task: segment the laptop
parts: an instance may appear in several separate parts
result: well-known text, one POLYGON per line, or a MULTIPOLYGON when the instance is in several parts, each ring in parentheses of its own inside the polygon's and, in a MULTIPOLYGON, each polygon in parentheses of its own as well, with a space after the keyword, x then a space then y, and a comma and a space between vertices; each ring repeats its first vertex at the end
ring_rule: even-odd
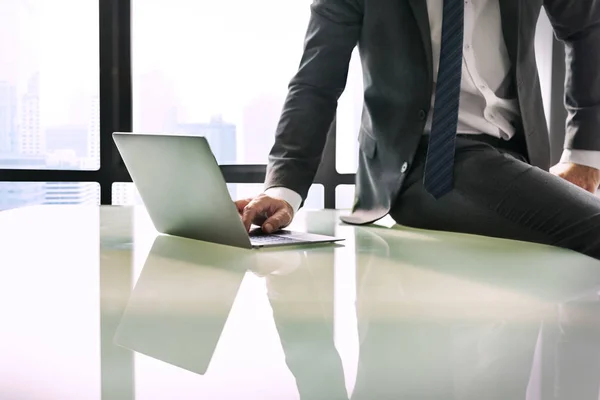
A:
POLYGON ((114 343, 120 346, 197 374, 205 374, 211 363, 246 272, 255 267, 257 253, 235 248, 228 251, 218 251, 210 244, 189 239, 158 234, 130 297, 114 336, 114 343))
POLYGON ((114 132, 113 138, 128 171, 140 194, 142 200, 155 227, 160 233, 243 248, 255 248, 312 243, 328 243, 337 242, 344 239, 321 235, 283 230, 269 234, 264 233, 259 227, 247 232, 234 203, 229 194, 224 177, 205 137, 193 136, 114 132))

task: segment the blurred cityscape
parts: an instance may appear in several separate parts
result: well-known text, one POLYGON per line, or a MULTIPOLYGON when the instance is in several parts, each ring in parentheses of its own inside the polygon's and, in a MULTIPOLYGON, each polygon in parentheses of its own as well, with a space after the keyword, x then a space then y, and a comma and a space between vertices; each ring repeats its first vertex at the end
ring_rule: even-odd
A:
MULTIPOLYGON (((0 169, 84 169, 91 170, 99 168, 99 97, 90 97, 86 105, 86 114, 84 120, 89 121, 88 125, 79 124, 60 126, 45 127, 41 120, 40 103, 40 73, 35 73, 29 79, 25 93, 19 96, 15 82, 0 79, 0 169)), ((32 183, 4 182, 0 185, 0 210, 22 206, 42 204, 96 204, 99 198, 98 185, 91 183, 64 183, 60 182, 44 183, 32 183)))
MULTIPOLYGON (((99 96, 91 96, 78 99, 75 109, 82 113, 76 119, 82 123, 59 126, 45 126, 40 108, 40 73, 35 73, 30 78, 25 92, 19 97, 16 84, 6 81, 0 81, 0 169, 36 169, 95 170, 99 168, 100 152, 99 96)), ((245 163, 264 164, 272 144, 283 98, 264 96, 249 104, 243 113, 243 133, 234 124, 226 121, 221 115, 212 116, 208 122, 180 122, 177 117, 178 112, 175 99, 165 78, 158 71, 139 78, 140 85, 135 97, 136 131, 194 135, 206 137, 219 164, 234 164, 243 159, 245 163), (238 139, 241 134, 248 139, 241 150, 242 154, 238 157, 238 139)), ((44 182, 36 183, 0 182, 0 210, 33 205, 45 204, 49 205, 66 204, 94 205, 99 204, 99 187, 96 183, 74 182, 44 182)), ((140 204, 141 200, 132 184, 116 184, 113 188, 113 204, 140 204)), ((262 185, 240 185, 230 184, 228 187, 232 198, 251 196, 260 192, 262 185)), ((306 204, 306 208, 323 208, 322 191, 316 187, 306 204)))
MULTIPOLYGON (((144 2, 135 0, 132 29, 133 49, 133 131, 206 136, 219 164, 266 164, 287 90, 287 84, 298 67, 311 1, 303 0, 286 3, 275 0, 264 0, 264 4, 283 17, 257 25, 249 14, 264 18, 263 12, 249 3, 239 3, 240 12, 232 16, 226 4, 221 2, 190 2, 186 0, 174 0, 173 7, 165 9, 163 2, 144 2), (155 18, 163 19, 170 29, 156 30, 155 18), (195 51, 181 51, 189 45, 173 46, 173 43, 193 43, 195 51)), ((99 58, 98 46, 99 34, 97 2, 78 0, 7 0, 0 2, 0 211, 17 207, 44 204, 99 204, 100 191, 96 183, 70 182, 3 182, 1 169, 97 170, 100 162, 99 58), (66 17, 65 8, 78 18, 66 17)), ((348 88, 340 100, 338 110, 338 129, 355 134, 338 137, 336 154, 339 173, 354 172, 356 168, 356 141, 362 105, 362 82, 359 61, 355 54, 350 71, 348 88)), ((139 196, 132 183, 114 183, 112 204, 141 204, 139 196)), ((254 196, 262 190, 262 184, 228 184, 233 199, 254 196)), ((305 204, 306 208, 323 208, 323 191, 322 185, 313 185, 305 204)), ((349 206, 353 198, 353 187, 340 187, 339 192, 349 206)))

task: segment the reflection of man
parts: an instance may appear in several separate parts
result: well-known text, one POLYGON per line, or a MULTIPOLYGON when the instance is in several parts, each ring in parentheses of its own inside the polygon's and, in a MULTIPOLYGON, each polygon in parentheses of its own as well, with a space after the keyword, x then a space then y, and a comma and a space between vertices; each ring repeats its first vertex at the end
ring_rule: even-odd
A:
MULTIPOLYGON (((538 302, 527 304, 522 297, 515 296, 509 291, 498 291, 487 282, 480 284, 481 277, 467 272, 457 280, 453 275, 453 267, 466 264, 485 269, 495 267, 480 265, 476 260, 469 262, 469 256, 457 256, 457 260, 449 260, 448 269, 442 274, 411 266, 418 265, 420 249, 406 252, 393 235, 388 236, 384 230, 379 236, 376 230, 359 229, 357 233, 357 247, 368 248, 370 252, 357 255, 357 311, 361 346, 359 371, 353 400, 388 399, 404 398, 409 399, 501 400, 510 399, 525 399, 541 320, 538 302)), ((419 247, 418 241, 413 241, 412 246, 419 247)))
POLYGON ((584 400, 596 400, 600 398, 600 294, 595 294, 582 297, 561 305, 559 309, 557 330, 549 335, 553 352, 546 363, 552 374, 554 400, 569 400, 573 399, 584 400))
MULTIPOLYGON (((292 258, 284 252, 275 255, 274 260, 279 259, 278 264, 283 266, 274 273, 267 276, 268 297, 272 308, 275 323, 285 355, 286 364, 295 378, 301 400, 348 400, 341 360, 334 344, 333 255, 331 248, 324 251, 312 250, 298 258, 292 258)), ((264 264, 261 258, 269 255, 258 255, 259 265, 264 264)))
MULTIPOLYGON (((380 235, 369 229, 358 229, 356 237, 356 248, 367 252, 357 251, 357 316, 360 347, 358 373, 351 398, 355 400, 388 399, 446 399, 469 400, 492 399, 526 399, 528 388, 536 398, 545 399, 545 393, 560 399, 597 400, 600 381, 597 356, 600 350, 590 328, 598 325, 599 314, 581 313, 581 307, 569 305, 570 314, 585 319, 586 325, 560 320, 560 331, 547 338, 541 358, 544 364, 557 364, 540 370, 555 370, 554 375, 544 375, 540 387, 529 386, 532 368, 540 368, 533 360, 541 324, 553 331, 557 326, 554 311, 560 298, 588 288, 584 285, 561 288, 562 284, 551 271, 547 277, 533 274, 531 268, 521 268, 521 274, 507 275, 494 265, 485 266, 463 253, 449 263, 457 269, 440 271, 417 267, 422 248, 409 252, 384 230, 380 235)), ((268 294, 288 367, 295 377, 302 399, 347 399, 342 365, 333 340, 334 302, 333 251, 308 252, 297 266, 267 276, 268 294)))
POLYGON ((511 238, 561 246, 600 258, 600 201, 593 196, 600 182, 600 48, 600 2, 592 0, 429 0, 389 1, 349 0, 314 0, 300 69, 292 80, 270 156, 264 193, 256 198, 236 202, 246 225, 257 223, 269 232, 287 225, 306 197, 320 161, 327 132, 334 118, 337 101, 345 87, 351 53, 358 43, 364 72, 365 104, 359 138, 361 148, 357 178, 357 195, 353 214, 344 221, 357 224, 370 223, 390 213, 399 223, 411 226, 511 238), (563 160, 549 172, 549 144, 534 54, 535 25, 543 4, 557 35, 567 46, 566 104, 569 114, 563 160))

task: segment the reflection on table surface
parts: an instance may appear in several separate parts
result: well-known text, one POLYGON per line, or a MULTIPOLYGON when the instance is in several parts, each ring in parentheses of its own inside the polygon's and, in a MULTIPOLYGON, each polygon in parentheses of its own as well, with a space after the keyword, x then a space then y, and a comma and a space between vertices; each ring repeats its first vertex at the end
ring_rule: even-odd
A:
POLYGON ((339 224, 337 211, 301 212, 292 228, 347 238, 343 245, 292 246, 274 249, 246 250, 156 234, 143 208, 39 207, 0 213, 0 313, 4 321, 0 337, 0 399, 350 399, 547 399, 598 400, 600 393, 600 263, 582 255, 550 247, 510 241, 386 226, 355 227, 339 224))

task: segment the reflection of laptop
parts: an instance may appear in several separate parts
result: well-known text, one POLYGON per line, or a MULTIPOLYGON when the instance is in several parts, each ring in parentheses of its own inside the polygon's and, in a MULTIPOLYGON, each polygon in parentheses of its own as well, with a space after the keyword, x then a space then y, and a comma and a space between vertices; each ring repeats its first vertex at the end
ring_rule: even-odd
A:
POLYGON ((159 360, 199 374, 206 373, 222 333, 246 271, 254 267, 256 253, 238 249, 225 250, 215 249, 214 245, 178 237, 159 235, 156 239, 131 295, 113 340, 118 345, 159 360))
POLYGON ((257 229, 248 234, 245 229, 237 210, 230 196, 223 176, 205 137, 125 133, 115 132, 113 137, 118 149, 147 210, 157 230, 161 233, 246 248, 308 243, 335 242, 343 239, 320 235, 286 231, 282 231, 268 235, 257 229))

